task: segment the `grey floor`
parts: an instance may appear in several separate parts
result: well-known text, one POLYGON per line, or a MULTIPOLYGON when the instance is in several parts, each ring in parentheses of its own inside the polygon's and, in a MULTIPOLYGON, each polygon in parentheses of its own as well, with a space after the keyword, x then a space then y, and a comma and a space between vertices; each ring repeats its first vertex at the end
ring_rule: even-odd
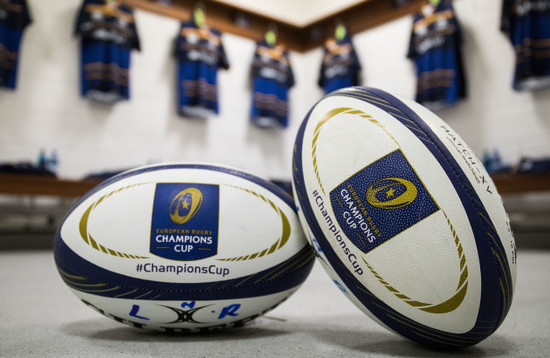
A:
POLYGON ((328 278, 320 266, 316 264, 311 275, 299 291, 275 310, 245 327, 207 335, 168 336, 158 333, 139 330, 125 326, 102 316, 85 306, 71 293, 58 276, 50 250, 30 251, 0 251, 0 357, 117 357, 121 356, 142 357, 381 357, 431 357, 454 356, 499 357, 550 357, 550 251, 543 249, 521 249, 518 255, 519 271, 514 301, 509 315, 497 332, 476 346, 454 352, 445 352, 429 349, 405 340, 383 329, 364 315, 343 296, 328 278))

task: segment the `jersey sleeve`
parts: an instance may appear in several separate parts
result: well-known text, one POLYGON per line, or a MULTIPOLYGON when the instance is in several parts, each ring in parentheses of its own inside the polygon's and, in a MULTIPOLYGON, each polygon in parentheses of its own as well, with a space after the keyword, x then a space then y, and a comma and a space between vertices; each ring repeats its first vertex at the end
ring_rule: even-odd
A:
POLYGON ((415 42, 416 36, 414 26, 418 18, 418 14, 415 14, 413 18, 413 22, 411 28, 409 43, 407 54, 407 58, 412 60, 419 56, 416 50, 415 42))
POLYGON ((7 2, 7 5, 9 5, 6 10, 2 10, 3 14, 0 19, 3 25, 11 29, 22 30, 29 25, 32 21, 29 9, 25 0, 12 0, 7 2))
POLYGON ((89 2, 88 0, 84 0, 81 4, 77 13, 77 16, 75 20, 74 27, 74 35, 77 36, 82 34, 83 30, 84 24, 91 20, 89 15, 85 10, 85 9, 89 2))
POLYGON ((287 58, 288 63, 288 67, 287 72, 288 70, 287 88, 290 88, 294 86, 295 84, 295 79, 292 68, 290 60, 289 52, 287 51, 285 51, 285 55, 287 58))
POLYGON ((325 56, 327 55, 327 51, 325 45, 323 48, 323 53, 320 68, 318 76, 318 80, 317 83, 319 87, 323 88, 326 79, 325 78, 325 56))
POLYGON ((351 53, 352 59, 352 69, 354 73, 354 85, 360 85, 361 83, 361 74, 362 66, 360 62, 359 58, 354 46, 352 45, 352 49, 351 53))
POLYGON ((502 0, 501 14, 500 25, 500 30, 506 34, 506 35, 510 36, 511 30, 513 25, 512 24, 513 21, 511 15, 510 17, 511 12, 511 8, 513 5, 513 0, 502 0))
POLYGON ((230 65, 223 43, 221 39, 221 32, 220 35, 220 39, 219 52, 219 56, 218 67, 220 68, 227 69, 225 70, 229 69, 230 65))
POLYGON ((13 25, 14 28, 23 29, 25 28, 32 23, 32 20, 29 7, 28 6, 26 0, 16 0, 16 4, 20 5, 20 12, 19 10, 13 20, 13 24, 7 24, 9 25, 13 25))
POLYGON ((138 28, 136 21, 135 12, 133 8, 126 6, 125 7, 125 11, 132 16, 132 23, 130 24, 130 28, 133 32, 133 36, 128 40, 130 40, 129 47, 138 51, 141 51, 141 43, 139 35, 138 28))

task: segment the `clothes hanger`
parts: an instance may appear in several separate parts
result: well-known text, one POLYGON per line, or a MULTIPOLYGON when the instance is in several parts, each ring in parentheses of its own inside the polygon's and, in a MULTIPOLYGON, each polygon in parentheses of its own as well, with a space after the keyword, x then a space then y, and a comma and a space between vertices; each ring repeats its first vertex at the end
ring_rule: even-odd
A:
POLYGON ((265 40, 268 45, 272 47, 273 47, 277 44, 277 40, 278 32, 277 26, 275 23, 271 23, 268 25, 268 29, 265 34, 265 40))
POLYGON ((201 27, 205 26, 206 22, 206 10, 204 2, 200 1, 196 3, 193 13, 193 18, 194 22, 197 27, 201 27))
POLYGON ((345 38, 347 34, 347 30, 345 25, 342 19, 338 18, 335 22, 336 24, 335 26, 334 37, 336 41, 340 42, 345 38))

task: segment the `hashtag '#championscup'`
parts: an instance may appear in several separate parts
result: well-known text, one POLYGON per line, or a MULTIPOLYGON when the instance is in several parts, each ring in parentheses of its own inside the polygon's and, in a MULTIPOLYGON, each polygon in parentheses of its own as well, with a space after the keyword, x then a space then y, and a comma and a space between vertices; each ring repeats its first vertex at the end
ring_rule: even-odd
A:
POLYGON ((230 274, 230 269, 225 267, 219 267, 215 265, 204 266, 196 265, 168 265, 148 263, 142 264, 141 263, 136 265, 136 272, 141 273, 141 272, 148 273, 173 273, 177 275, 186 273, 191 274, 193 273, 198 274, 207 274, 220 276, 225 277, 230 274))

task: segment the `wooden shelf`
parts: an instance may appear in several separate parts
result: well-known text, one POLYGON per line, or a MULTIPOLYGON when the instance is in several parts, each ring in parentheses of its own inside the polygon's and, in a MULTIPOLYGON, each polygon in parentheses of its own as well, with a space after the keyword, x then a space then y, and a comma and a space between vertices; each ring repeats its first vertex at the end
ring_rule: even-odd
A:
POLYGON ((545 174, 502 174, 492 175, 492 178, 500 194, 517 194, 531 192, 550 191, 550 173, 545 174))
POLYGON ((59 179, 55 177, 47 176, 42 176, 22 174, 8 174, 2 173, 0 176, 0 194, 36 195, 40 195, 66 197, 78 197, 83 195, 91 189, 101 182, 101 180, 84 180, 80 181, 59 179))
MULTIPOLYGON (((267 30, 269 24, 277 25, 279 41, 293 51, 305 52, 322 45, 326 38, 334 33, 335 19, 342 20, 348 28, 349 32, 353 35, 401 17, 411 14, 426 2, 425 0, 411 0, 410 4, 396 8, 391 0, 367 0, 304 26, 299 26, 231 5, 210 0, 203 0, 207 13, 207 24, 216 28, 223 32, 230 33, 257 41, 261 40, 267 30)), ((135 8, 184 21, 188 21, 197 2, 196 0, 174 0, 172 5, 159 4, 154 0, 121 0, 125 3, 135 8)))

